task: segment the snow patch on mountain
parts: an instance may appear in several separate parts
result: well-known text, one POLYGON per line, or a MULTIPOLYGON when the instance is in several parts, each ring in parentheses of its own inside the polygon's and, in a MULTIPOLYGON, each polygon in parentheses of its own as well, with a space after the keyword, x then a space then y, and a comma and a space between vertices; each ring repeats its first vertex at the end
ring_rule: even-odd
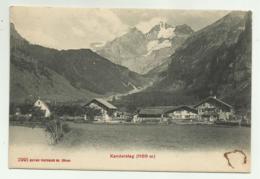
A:
POLYGON ((160 24, 160 31, 158 33, 158 39, 163 38, 172 39, 175 35, 174 30, 175 32, 175 28, 171 27, 166 28, 166 24, 162 22, 160 24))
POLYGON ((148 53, 143 56, 146 56, 152 53, 152 51, 158 50, 164 48, 171 47, 172 45, 170 41, 168 40, 164 40, 164 41, 160 43, 159 40, 153 40, 149 42, 148 41, 147 48, 148 53))
POLYGON ((157 66, 166 58, 173 54, 177 48, 181 46, 184 41, 194 32, 189 26, 185 25, 179 25, 174 27, 166 22, 160 21, 159 23, 157 22, 149 31, 145 33, 139 30, 139 28, 133 27, 129 29, 128 33, 117 38, 110 42, 107 42, 104 47, 98 48, 97 53, 105 57, 110 60, 114 63, 124 66, 135 72, 139 73, 144 74, 153 68, 157 66))

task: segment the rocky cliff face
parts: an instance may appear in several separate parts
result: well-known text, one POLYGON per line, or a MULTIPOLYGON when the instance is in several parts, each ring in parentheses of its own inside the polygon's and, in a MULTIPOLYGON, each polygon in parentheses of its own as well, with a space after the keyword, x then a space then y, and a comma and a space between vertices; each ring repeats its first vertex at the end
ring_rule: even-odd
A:
POLYGON ((96 52, 99 54, 107 58, 113 62, 127 67, 133 71, 144 74, 161 64, 165 62, 165 59, 174 53, 175 49, 181 46, 183 42, 187 39, 187 37, 193 33, 193 31, 190 27, 186 25, 182 25, 174 27, 164 22, 162 22, 155 26, 148 32, 144 34, 136 28, 132 28, 129 32, 122 36, 117 38, 113 41, 109 42, 103 47, 96 52))

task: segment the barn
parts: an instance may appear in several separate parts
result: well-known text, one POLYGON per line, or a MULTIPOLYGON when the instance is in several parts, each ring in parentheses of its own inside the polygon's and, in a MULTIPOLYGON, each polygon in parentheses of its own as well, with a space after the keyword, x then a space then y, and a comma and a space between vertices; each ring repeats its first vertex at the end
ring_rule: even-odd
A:
POLYGON ((116 107, 112 104, 103 99, 99 98, 96 98, 92 100, 85 105, 83 106, 92 108, 97 109, 99 109, 101 114, 97 116, 95 116, 95 120, 100 121, 109 121, 113 119, 116 115, 117 107, 116 107))
POLYGON ((207 98, 201 101, 201 102, 194 106, 198 111, 199 119, 201 120, 208 121, 212 121, 221 120, 226 121, 230 120, 232 115, 233 115, 233 110, 232 106, 219 99, 218 100, 215 96, 213 97, 211 96, 207 98))
POLYGON ((171 107, 173 106, 156 106, 154 107, 150 107, 142 108, 138 109, 136 117, 134 117, 134 122, 162 122, 167 120, 167 115, 166 117, 165 112, 173 108, 171 107))

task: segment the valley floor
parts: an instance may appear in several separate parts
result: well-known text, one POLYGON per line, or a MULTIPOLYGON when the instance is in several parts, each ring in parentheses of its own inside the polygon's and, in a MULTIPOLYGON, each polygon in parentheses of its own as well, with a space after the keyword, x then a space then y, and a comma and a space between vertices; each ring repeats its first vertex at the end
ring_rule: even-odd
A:
MULTIPOLYGON (((80 148, 105 149, 109 148, 125 150, 123 149, 149 149, 177 151, 213 150, 218 149, 223 149, 227 150, 238 149, 250 151, 250 128, 246 127, 210 126, 206 125, 129 125, 119 124, 115 125, 111 124, 101 124, 78 123, 68 122, 71 129, 71 131, 65 135, 64 139, 54 147, 59 148, 71 149, 80 148)), ((10 126, 10 144, 33 145, 39 145, 37 144, 47 145, 46 137, 42 128, 33 128, 18 126, 10 126)))
POLYGON ((119 169, 126 170, 148 170, 171 171, 203 171, 248 172, 250 169, 250 128, 244 127, 206 126, 178 125, 110 125, 86 124, 68 123, 72 130, 68 133, 62 141, 56 145, 48 145, 45 133, 42 128, 33 128, 18 126, 10 126, 9 151, 9 159, 10 167, 15 168, 47 168, 78 169, 111 170, 119 169), (64 158, 69 160, 73 163, 63 163, 58 165, 54 163, 20 163, 16 161, 18 157, 39 158, 64 158), (224 156, 225 152, 236 150, 244 151, 248 163, 243 164, 243 155, 238 154, 235 158, 236 168, 231 168, 228 164, 224 156), (132 155, 136 156, 140 154, 149 155, 153 155, 155 159, 128 159, 124 158, 118 159, 111 158, 112 153, 114 155, 132 155), (122 162, 126 164, 123 167, 122 162))

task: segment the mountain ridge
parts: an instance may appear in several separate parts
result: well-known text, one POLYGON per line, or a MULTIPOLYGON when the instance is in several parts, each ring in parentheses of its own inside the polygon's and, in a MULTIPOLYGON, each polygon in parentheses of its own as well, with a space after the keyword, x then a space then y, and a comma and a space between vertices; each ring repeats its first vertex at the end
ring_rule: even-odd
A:
POLYGON ((106 43, 103 47, 99 48, 96 52, 102 56, 106 57, 114 63, 124 66, 128 67, 129 69, 138 73, 144 74, 161 64, 165 62, 163 61, 172 54, 185 41, 187 37, 193 33, 193 30, 187 25, 181 25, 174 27, 164 22, 160 22, 160 23, 152 27, 147 33, 143 33, 135 27, 131 28, 129 32, 111 41, 106 43))
POLYGON ((11 84, 10 82, 11 93, 10 97, 11 101, 16 101, 16 98, 20 102, 31 96, 42 96, 49 99, 51 96, 55 96, 55 100, 59 101, 87 99, 99 96, 106 96, 115 93, 122 93, 130 91, 136 87, 141 87, 145 84, 146 79, 134 72, 129 71, 126 67, 114 64, 89 49, 67 50, 58 50, 37 45, 31 44, 19 35, 12 23, 10 26, 10 36, 11 54, 10 58, 11 84), (64 92, 59 94, 59 90, 57 91, 59 89, 64 92))
POLYGON ((247 12, 232 12, 208 26, 192 34, 174 54, 170 58, 169 66, 162 69, 158 67, 157 71, 162 77, 145 91, 129 96, 122 100, 122 103, 130 103, 135 102, 137 106, 146 105, 141 101, 153 105, 193 104, 206 97, 214 95, 233 105, 238 110, 250 110, 251 100, 251 45, 252 41, 251 36, 252 32, 251 27, 251 11, 247 12))

